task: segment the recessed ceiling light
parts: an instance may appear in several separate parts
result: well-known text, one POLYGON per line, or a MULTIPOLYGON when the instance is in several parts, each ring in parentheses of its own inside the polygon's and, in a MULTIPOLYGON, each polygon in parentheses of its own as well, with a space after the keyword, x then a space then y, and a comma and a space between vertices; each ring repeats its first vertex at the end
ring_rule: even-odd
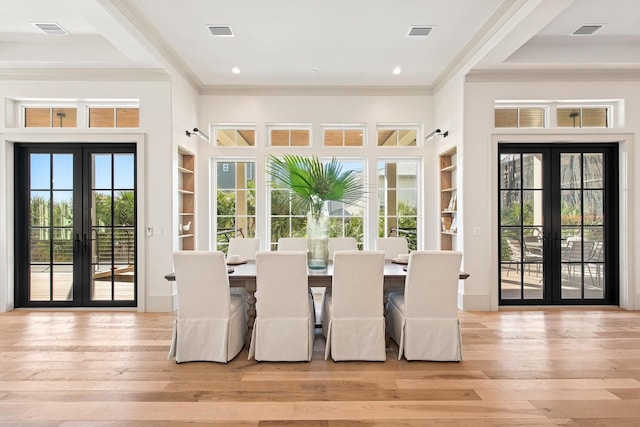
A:
POLYGON ((240 69, 237 67, 233 67, 232 69, 232 73, 237 74, 241 73, 240 72, 240 69))
POLYGON ((396 75, 397 75, 401 73, 401 68, 398 66, 396 66, 393 70, 393 74, 396 75))
POLYGON ((228 25, 207 25, 208 28, 212 36, 217 37, 234 37, 234 34, 232 28, 228 25))
POLYGON ((55 35, 63 35, 68 34, 64 29, 57 24, 55 23, 32 23, 35 27, 41 31, 46 34, 55 35))

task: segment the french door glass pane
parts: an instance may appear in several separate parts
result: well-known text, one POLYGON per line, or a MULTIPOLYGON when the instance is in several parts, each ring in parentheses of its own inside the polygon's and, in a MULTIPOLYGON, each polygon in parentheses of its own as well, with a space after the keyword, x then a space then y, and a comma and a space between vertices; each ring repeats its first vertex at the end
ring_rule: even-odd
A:
POLYGON ((604 199, 604 190, 583 190, 584 204, 584 212, 583 216, 585 225, 604 225, 604 207, 603 203, 604 199))
POLYGON ((111 197, 111 191, 95 191, 95 189, 92 193, 92 205, 95 209, 95 218, 94 225, 101 226, 99 227, 112 225, 111 197))
POLYGON ((73 236, 74 214, 73 183, 73 154, 63 153, 31 153, 29 161, 30 165, 29 211, 30 215, 28 234, 30 238, 29 257, 30 268, 29 295, 30 301, 72 301, 73 265, 73 236))
POLYGON ((562 153, 560 157, 561 181, 561 189, 574 188, 581 188, 581 173, 582 169, 581 164, 581 153, 562 153))
POLYGON ((49 264, 31 264, 30 269, 30 278, 29 301, 50 301, 51 297, 51 289, 50 285, 51 273, 51 268, 49 264))
POLYGON ((73 154, 53 154, 53 189, 58 190, 73 190, 73 174, 70 172, 73 171, 73 154))
POLYGON ((92 178, 93 180, 92 187, 96 189, 107 189, 111 188, 112 184, 111 185, 112 180, 111 155, 109 154, 93 154, 93 171, 92 178))
POLYGON ((584 156, 583 172, 584 176, 584 186, 587 188, 597 188, 601 189, 604 187, 603 170, 603 154, 599 153, 585 153, 584 156))
POLYGON ((562 287, 561 298, 566 299, 603 299, 605 290, 604 275, 605 266, 604 261, 604 182, 603 167, 604 157, 602 153, 561 153, 562 183, 563 188, 572 188, 561 190, 562 210, 561 222, 564 241, 562 247, 562 287))
POLYGON ((519 189, 521 185, 521 160, 519 154, 502 154, 500 157, 500 189, 519 189))
POLYGON ((516 226, 520 225, 522 220, 521 213, 520 191, 506 190, 502 190, 500 202, 501 203, 500 220, 500 224, 504 226, 516 226))
POLYGON ((123 227, 128 226, 133 226, 135 221, 135 212, 134 195, 133 191, 127 190, 123 191, 114 191, 115 200, 114 201, 114 216, 113 221, 114 225, 123 227))
POLYGON ((134 189, 134 154, 113 154, 114 170, 114 188, 119 189, 134 189))
POLYGON ((50 201, 51 193, 48 191, 31 191, 30 204, 31 217, 30 224, 33 227, 48 227, 50 224, 50 207, 51 199, 50 201))
POLYGON ((543 161, 542 153, 503 153, 500 157, 500 219, 501 231, 500 235, 501 259, 501 298, 513 300, 544 299, 544 275, 542 233, 544 221, 543 161))
POLYGON ((73 191, 53 191, 53 226, 73 226, 73 191))
POLYGON ((50 158, 51 158, 50 154, 31 154, 30 163, 30 185, 31 189, 49 189, 51 184, 50 158))
POLYGON ((50 239, 50 228, 32 227, 30 231, 30 259, 33 264, 49 263, 51 254, 50 248, 51 244, 50 239))
POLYGON ((542 154, 538 153, 531 153, 529 154, 523 154, 522 159, 522 176, 523 180, 522 187, 526 189, 538 189, 542 188, 542 154))
POLYGON ((133 301, 135 297, 135 220, 135 194, 133 190, 135 181, 134 164, 135 156, 131 153, 92 153, 91 200, 92 212, 90 236, 91 249, 92 279, 90 295, 92 301, 133 301))
POLYGON ((54 263, 72 263, 73 259, 73 236, 71 228, 53 228, 53 249, 54 263))
POLYGON ((72 286, 73 288, 73 265, 69 264, 70 265, 53 265, 53 281, 52 285, 53 293, 52 301, 72 301, 73 297, 72 286))

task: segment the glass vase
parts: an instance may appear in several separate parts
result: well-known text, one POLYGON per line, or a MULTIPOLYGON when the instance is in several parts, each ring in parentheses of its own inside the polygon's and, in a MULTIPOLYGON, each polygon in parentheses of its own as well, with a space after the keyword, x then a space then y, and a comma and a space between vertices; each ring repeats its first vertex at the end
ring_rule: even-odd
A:
POLYGON ((309 212, 307 215, 307 224, 308 266, 310 270, 326 270, 328 265, 329 259, 328 241, 329 237, 329 217, 325 208, 318 212, 309 212))

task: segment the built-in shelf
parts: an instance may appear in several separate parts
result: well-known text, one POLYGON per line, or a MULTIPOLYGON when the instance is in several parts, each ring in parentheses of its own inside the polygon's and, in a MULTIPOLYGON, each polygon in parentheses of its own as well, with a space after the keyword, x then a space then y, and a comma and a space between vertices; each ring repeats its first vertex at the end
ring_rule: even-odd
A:
POLYGON ((456 248, 457 222, 457 190, 456 186, 457 180, 457 150, 454 148, 440 154, 439 159, 440 195, 440 223, 441 229, 440 236, 440 248, 443 250, 451 250, 456 248))
POLYGON ((178 223, 177 235, 179 243, 178 247, 182 250, 194 250, 195 248, 195 183, 195 156, 191 152, 179 147, 178 152, 178 223), (185 233, 183 229, 188 223, 188 231, 185 233))

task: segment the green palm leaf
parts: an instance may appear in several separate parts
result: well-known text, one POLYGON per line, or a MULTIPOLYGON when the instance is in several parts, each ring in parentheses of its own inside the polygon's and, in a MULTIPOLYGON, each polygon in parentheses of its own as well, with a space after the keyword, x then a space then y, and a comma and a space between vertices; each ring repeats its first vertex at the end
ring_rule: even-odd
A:
POLYGON ((306 157, 295 155, 286 155, 280 158, 270 155, 266 173, 272 178, 272 184, 276 187, 290 189, 293 193, 292 202, 310 211, 318 216, 325 201, 334 201, 352 205, 358 202, 364 196, 364 185, 360 178, 352 171, 343 171, 340 163, 334 158, 324 165, 317 157, 306 157))

